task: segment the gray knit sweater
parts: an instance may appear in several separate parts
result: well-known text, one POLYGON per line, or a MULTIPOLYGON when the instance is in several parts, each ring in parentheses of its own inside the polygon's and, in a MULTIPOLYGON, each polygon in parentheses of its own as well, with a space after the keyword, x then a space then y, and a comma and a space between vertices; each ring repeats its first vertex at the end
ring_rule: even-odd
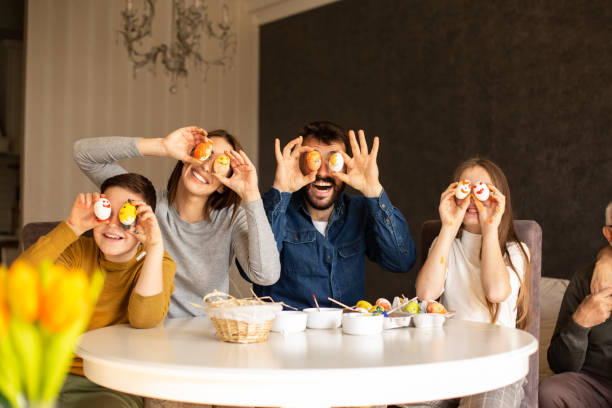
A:
MULTIPOLYGON (((190 305, 190 301, 201 305, 202 296, 216 289, 225 292, 229 291, 229 270, 235 256, 250 279, 259 285, 269 285, 275 283, 280 275, 280 266, 278 250, 261 201, 243 203, 238 210, 235 219, 231 221, 233 207, 212 211, 210 215, 211 220, 194 223, 188 223, 180 218, 175 208, 169 204, 167 190, 157 190, 157 203, 155 212, 163 237, 165 249, 176 262, 175 289, 172 295, 168 317, 179 317, 201 315, 203 311, 190 305)), ((128 172, 115 162, 122 159, 142 156, 137 147, 138 138, 118 137, 80 139, 74 146, 74 159, 83 172, 99 187, 107 178, 128 172)))

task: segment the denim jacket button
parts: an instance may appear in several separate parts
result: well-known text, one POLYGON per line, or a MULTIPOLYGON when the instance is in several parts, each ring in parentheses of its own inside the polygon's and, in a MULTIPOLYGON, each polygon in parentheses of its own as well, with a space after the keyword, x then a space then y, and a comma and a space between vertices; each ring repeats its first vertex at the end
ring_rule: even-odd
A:
POLYGON ((382 207, 383 209, 387 207, 386 206, 385 204, 382 204, 382 207))

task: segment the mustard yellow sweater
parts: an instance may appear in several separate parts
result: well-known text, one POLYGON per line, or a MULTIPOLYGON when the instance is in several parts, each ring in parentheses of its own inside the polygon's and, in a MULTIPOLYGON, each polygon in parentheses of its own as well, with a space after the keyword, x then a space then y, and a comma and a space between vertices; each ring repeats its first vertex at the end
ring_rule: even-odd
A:
MULTIPOLYGON (((100 268, 105 274, 104 285, 86 331, 113 325, 127 323, 136 328, 150 328, 160 323, 165 317, 168 311, 171 295, 174 289, 173 283, 176 266, 168 253, 164 252, 163 263, 163 289, 161 293, 151 296, 142 296, 134 292, 144 261, 144 257, 137 262, 136 258, 143 251, 141 246, 136 257, 124 263, 115 263, 107 261, 97 246, 93 238, 76 235, 66 223, 62 222, 48 234, 42 237, 18 258, 37 266, 44 259, 49 259, 70 268, 81 268, 89 275, 100 268)), ((83 376, 82 360, 75 358, 69 372, 83 376)))

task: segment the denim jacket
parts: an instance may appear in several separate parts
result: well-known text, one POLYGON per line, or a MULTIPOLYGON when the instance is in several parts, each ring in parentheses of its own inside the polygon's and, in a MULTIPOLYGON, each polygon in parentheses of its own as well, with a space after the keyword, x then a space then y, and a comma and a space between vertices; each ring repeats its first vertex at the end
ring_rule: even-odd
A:
POLYGON ((282 193, 272 187, 263 197, 264 208, 272 228, 280 255, 281 267, 281 276, 277 283, 270 286, 253 285, 257 296, 270 296, 276 301, 281 301, 298 308, 314 307, 313 293, 320 306, 334 306, 327 298, 332 298, 348 305, 353 305, 364 296, 365 255, 384 269, 394 272, 408 272, 415 262, 416 255, 415 246, 410 234, 408 224, 400 211, 393 207, 384 189, 379 198, 370 198, 342 193, 335 204, 324 237, 314 226, 301 193, 282 193))

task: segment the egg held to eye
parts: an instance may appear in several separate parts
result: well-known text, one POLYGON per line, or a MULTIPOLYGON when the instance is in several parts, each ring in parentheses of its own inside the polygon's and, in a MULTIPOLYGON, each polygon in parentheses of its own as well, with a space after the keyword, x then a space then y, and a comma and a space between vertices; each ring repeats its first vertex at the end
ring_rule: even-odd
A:
POLYGON ((98 221, 105 221, 110 217, 111 213, 111 202, 106 198, 102 197, 95 202, 93 211, 98 221))
POLYGON ((464 199, 469 195, 471 188, 471 183, 470 181, 466 179, 467 180, 462 180, 457 186, 455 193, 455 197, 458 199, 464 199))
POLYGON ((486 201, 489 197, 490 193, 489 189, 487 185, 481 181, 480 181, 474 185, 473 188, 474 193, 477 199, 481 201, 486 201))
POLYGON ((136 208, 131 202, 131 200, 129 200, 120 208, 118 217, 122 227, 125 229, 129 229, 136 220, 136 208))
POLYGON ((204 161, 208 159, 212 153, 212 150, 213 146, 211 142, 203 142, 199 144, 194 148, 192 156, 197 159, 201 161, 204 161))
POLYGON ((310 171, 317 171, 321 166, 322 161, 320 153, 317 151, 312 151, 310 152, 309 152, 306 158, 306 162, 307 166, 310 171))
POLYGON ((223 174, 227 172, 228 169, 229 171, 230 165, 230 159, 227 155, 223 154, 219 155, 221 156, 218 156, 213 165, 213 171, 214 173, 223 174))
POLYGON ((336 152, 335 152, 330 156, 329 161, 329 165, 330 169, 334 172, 338 172, 342 170, 344 166, 344 161, 343 157, 340 153, 336 152))

